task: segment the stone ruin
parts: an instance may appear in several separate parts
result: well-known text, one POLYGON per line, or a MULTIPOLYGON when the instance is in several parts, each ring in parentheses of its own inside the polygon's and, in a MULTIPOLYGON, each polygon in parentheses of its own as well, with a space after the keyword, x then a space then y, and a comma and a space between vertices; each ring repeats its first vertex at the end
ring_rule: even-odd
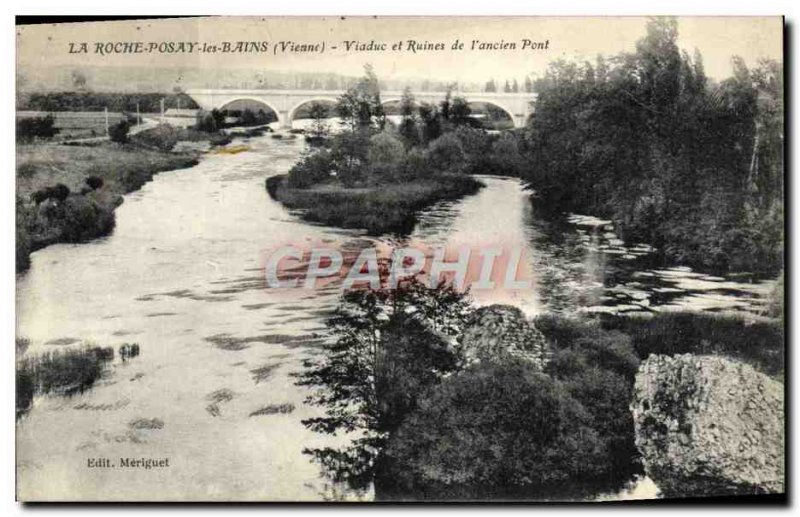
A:
POLYGON ((648 476, 653 479, 665 497, 687 497, 781 493, 785 492, 784 481, 784 387, 782 383, 756 371, 749 365, 716 356, 700 356, 685 354, 673 356, 652 355, 641 364, 636 379, 632 410, 635 424, 636 444, 643 457, 648 476))

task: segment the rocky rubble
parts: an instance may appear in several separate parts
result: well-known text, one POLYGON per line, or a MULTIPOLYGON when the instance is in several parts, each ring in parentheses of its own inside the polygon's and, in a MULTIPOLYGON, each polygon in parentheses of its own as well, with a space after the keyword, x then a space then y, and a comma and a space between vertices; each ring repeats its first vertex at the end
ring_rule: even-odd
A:
POLYGON ((546 362, 547 350, 547 343, 543 334, 527 319, 522 311, 516 307, 498 304, 484 307, 477 309, 466 326, 463 337, 462 343, 464 354, 468 362, 477 362, 483 360, 496 360, 503 357, 517 357, 525 359, 542 370, 546 362))
POLYGON ((675 497, 771 493, 784 493, 784 387, 782 383, 756 371, 748 365, 716 356, 700 356, 685 354, 673 356, 652 355, 641 364, 636 379, 632 409, 635 424, 636 444, 643 457, 648 476, 654 480, 665 497, 675 497))

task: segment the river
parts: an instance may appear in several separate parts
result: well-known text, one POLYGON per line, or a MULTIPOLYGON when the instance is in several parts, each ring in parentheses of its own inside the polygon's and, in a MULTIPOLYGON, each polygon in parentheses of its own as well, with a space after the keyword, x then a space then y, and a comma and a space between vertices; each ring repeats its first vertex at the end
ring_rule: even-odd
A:
MULTIPOLYGON (((18 491, 23 498, 45 500, 140 500, 317 500, 335 495, 302 449, 344 443, 345 437, 333 438, 308 431, 300 422, 321 412, 303 402, 307 393, 295 385, 292 373, 299 371, 303 360, 317 354, 326 316, 337 302, 337 289, 271 291, 265 288, 262 268, 266 252, 287 243, 322 243, 356 250, 375 243, 358 232, 306 224, 270 199, 264 187, 265 177, 285 173, 305 148, 302 139, 277 139, 266 136, 245 141, 250 150, 236 154, 209 154, 193 168, 160 173, 140 190, 127 195, 118 210, 114 234, 83 245, 56 244, 33 253, 30 271, 17 276, 17 335, 31 339, 31 353, 90 342, 105 346, 138 342, 142 355, 126 362, 114 361, 109 375, 88 392, 70 397, 42 397, 17 424, 18 491), (148 470, 119 468, 120 458, 169 458, 170 468, 148 470), (91 458, 109 458, 118 468, 87 467, 91 458)), ((535 221, 524 185, 514 178, 485 177, 486 189, 461 201, 441 203, 424 212, 410 240, 430 244, 523 243, 526 252, 523 266, 535 283, 532 291, 475 296, 476 303, 511 302, 532 314, 544 311, 627 312, 688 307, 759 312, 773 283, 746 283, 692 272, 684 268, 658 269, 647 266, 647 246, 623 247, 607 222, 574 215, 566 226, 557 228, 535 221)))

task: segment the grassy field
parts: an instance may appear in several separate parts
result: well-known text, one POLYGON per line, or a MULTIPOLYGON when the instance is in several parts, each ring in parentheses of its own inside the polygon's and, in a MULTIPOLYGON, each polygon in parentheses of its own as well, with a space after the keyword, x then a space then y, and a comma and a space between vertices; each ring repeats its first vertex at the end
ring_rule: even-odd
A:
POLYGON ((291 189, 286 184, 286 176, 276 176, 267 179, 266 185, 269 195, 291 209, 298 209, 300 217, 306 220, 344 228, 364 229, 371 235, 389 233, 408 234, 416 223, 416 213, 438 201, 457 198, 476 193, 484 184, 468 175, 456 174, 439 174, 436 178, 403 183, 393 183, 364 188, 346 188, 337 184, 323 184, 305 189, 291 189))

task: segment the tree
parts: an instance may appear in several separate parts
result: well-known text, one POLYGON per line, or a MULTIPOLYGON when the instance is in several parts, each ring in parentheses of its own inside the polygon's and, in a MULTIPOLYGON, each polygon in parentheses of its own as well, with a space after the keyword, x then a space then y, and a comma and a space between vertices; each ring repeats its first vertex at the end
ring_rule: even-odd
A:
POLYGON ((484 88, 484 92, 495 92, 497 91, 497 87, 495 82, 494 79, 490 79, 486 84, 484 88))
POLYGON ((427 152, 427 158, 434 170, 445 172, 460 172, 464 170, 466 165, 466 155, 458 137, 451 132, 444 134, 429 144, 427 152))
POLYGON ((446 91, 444 99, 440 103, 439 108, 439 112, 441 119, 445 122, 449 122, 451 116, 452 94, 452 90, 449 86, 446 91))
POLYGON ((325 416, 306 419, 303 424, 314 431, 328 434, 357 432, 361 435, 347 448, 340 450, 328 448, 307 450, 335 482, 348 483, 352 488, 363 489, 372 481, 375 459, 382 449, 388 434, 394 431, 407 412, 416 407, 416 400, 428 386, 440 382, 442 376, 456 368, 457 358, 450 350, 449 341, 458 338, 460 329, 469 313, 469 303, 465 295, 444 284, 432 289, 413 278, 401 282, 397 289, 348 291, 328 326, 335 339, 334 343, 326 346, 322 359, 304 361, 305 368, 297 384, 315 389, 306 401, 325 408, 325 416))
POLYGON ((361 129, 368 129, 376 127, 381 130, 385 127, 386 117, 381 101, 379 82, 371 65, 365 65, 365 74, 353 87, 349 88, 339 99, 336 106, 337 112, 343 123, 353 131, 361 129))
POLYGON ((514 93, 518 93, 519 91, 519 85, 517 79, 515 78, 512 85, 511 90, 514 93))
POLYGON ((599 55, 594 64, 559 61, 552 63, 544 77, 536 81, 536 114, 525 133, 524 147, 529 156, 528 181, 536 186, 539 208, 588 212, 612 218, 618 231, 626 240, 653 244, 665 260, 722 272, 733 270, 776 272, 782 267, 783 168, 782 77, 779 64, 751 71, 741 59, 733 58, 733 76, 715 85, 705 75, 701 54, 681 52, 677 44, 677 22, 669 17, 648 20, 646 35, 637 42, 635 52, 622 54, 608 60, 599 55))
POLYGON ((73 70, 71 73, 73 88, 78 92, 84 92, 88 91, 88 81, 85 73, 79 70, 73 70))
POLYGON ((533 91, 533 84, 529 76, 525 75, 524 86, 524 91, 528 93, 534 92, 533 91))
POLYGON ((459 126, 468 125, 471 123, 471 109, 467 101, 464 97, 457 96, 452 101, 450 109, 450 120, 453 125, 457 127, 459 126))
POLYGON ((512 90, 508 80, 506 80, 504 86, 504 93, 511 93, 512 90))
POLYGON ((318 140, 324 139, 329 134, 329 126, 327 120, 330 114, 327 106, 319 102, 313 102, 309 109, 309 115, 312 121, 310 130, 312 137, 318 140))
POLYGON ((292 188, 304 189, 325 181, 329 179, 333 170, 333 159, 329 151, 322 149, 305 155, 290 169, 288 177, 288 185, 292 188))
POLYGON ((436 107, 427 103, 421 103, 418 107, 418 111, 423 130, 423 141, 426 143, 433 141, 441 135, 442 131, 440 115, 436 107))
POLYGON ((128 134, 130 127, 129 123, 126 120, 122 120, 117 123, 109 127, 109 138, 112 142, 121 143, 126 143, 128 140, 128 134))
POLYGON ((399 132, 403 139, 407 147, 412 147, 419 144, 420 138, 417 123, 417 118, 415 112, 415 99, 409 87, 405 87, 400 101, 399 108, 401 119, 399 127, 399 132))

